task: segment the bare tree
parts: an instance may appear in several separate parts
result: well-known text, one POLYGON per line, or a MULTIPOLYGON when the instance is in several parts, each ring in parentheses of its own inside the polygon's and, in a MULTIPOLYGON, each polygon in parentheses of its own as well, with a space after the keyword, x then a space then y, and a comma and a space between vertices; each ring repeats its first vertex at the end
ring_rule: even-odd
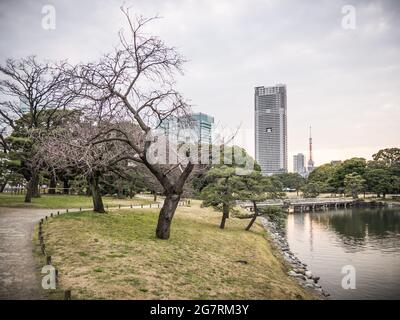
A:
POLYGON ((113 171, 117 169, 122 170, 122 167, 116 167, 124 162, 127 167, 127 161, 131 158, 127 153, 127 147, 113 143, 92 144, 93 136, 98 135, 99 128, 96 123, 77 120, 74 124, 70 124, 43 136, 40 138, 40 151, 37 155, 38 158, 43 159, 50 171, 53 170, 58 170, 62 171, 73 170, 86 178, 90 189, 93 201, 93 211, 102 213, 105 212, 100 189, 100 180, 105 173, 113 171))
MULTIPOLYGON (((129 35, 121 31, 119 35, 119 45, 113 52, 106 55, 98 62, 81 65, 77 66, 74 71, 74 77, 80 84, 79 92, 89 100, 99 102, 108 101, 110 119, 115 118, 128 120, 137 130, 133 136, 129 126, 105 126, 105 130, 93 140, 94 145, 113 141, 117 143, 126 145, 131 151, 133 160, 146 166, 150 172, 154 175, 163 188, 165 196, 165 200, 159 216, 156 232, 156 236, 161 239, 168 239, 170 235, 170 227, 177 206, 182 194, 184 185, 194 166, 189 152, 183 152, 177 164, 169 165, 152 161, 153 147, 158 143, 155 132, 163 121, 173 116, 188 114, 189 107, 181 96, 174 88, 174 77, 176 73, 182 72, 183 58, 174 48, 169 47, 159 38, 146 35, 143 30, 145 26, 156 18, 147 19, 141 16, 132 18, 127 8, 121 8, 129 27, 129 35), (179 169, 177 177, 170 173, 179 169)), ((96 108, 105 108, 103 104, 96 104, 96 108)))
POLYGON ((9 127, 11 145, 15 147, 13 151, 20 153, 21 159, 20 172, 28 182, 25 202, 30 202, 32 197, 38 196, 38 184, 40 167, 35 167, 41 162, 32 162, 36 148, 35 141, 29 140, 30 131, 41 131, 48 132, 62 122, 67 113, 63 112, 73 99, 72 95, 65 92, 68 83, 68 79, 64 71, 65 63, 55 64, 48 62, 39 62, 34 56, 30 57, 18 60, 8 59, 4 65, 0 67, 0 93, 3 99, 0 103, 0 122, 9 127), (17 142, 14 146, 13 141, 17 142))

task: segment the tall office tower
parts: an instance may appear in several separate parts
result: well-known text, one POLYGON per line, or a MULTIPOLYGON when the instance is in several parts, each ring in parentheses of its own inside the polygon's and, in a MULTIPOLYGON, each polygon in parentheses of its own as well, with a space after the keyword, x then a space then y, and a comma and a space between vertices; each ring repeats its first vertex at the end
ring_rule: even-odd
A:
POLYGON ((312 153, 312 140, 311 131, 311 127, 310 125, 310 129, 309 144, 309 157, 307 170, 309 174, 310 173, 314 170, 314 163, 312 153))
POLYGON ((299 154, 293 156, 293 170, 295 173, 299 173, 300 175, 304 176, 306 172, 305 163, 305 155, 301 153, 297 153, 299 154))
POLYGON ((287 98, 285 85, 280 84, 272 87, 255 87, 255 150, 256 160, 260 166, 263 175, 270 175, 278 173, 287 172, 287 98))

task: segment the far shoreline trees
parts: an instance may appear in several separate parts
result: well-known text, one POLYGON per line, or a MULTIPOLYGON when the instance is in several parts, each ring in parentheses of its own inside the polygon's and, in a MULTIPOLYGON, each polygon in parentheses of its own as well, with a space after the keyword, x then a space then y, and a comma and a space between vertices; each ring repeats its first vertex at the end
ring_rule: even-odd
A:
POLYGON ((399 194, 400 190, 399 180, 400 178, 400 148, 386 148, 379 151, 372 156, 373 160, 367 161, 362 158, 351 158, 340 163, 330 164, 324 164, 318 167, 311 173, 307 179, 307 183, 302 189, 308 191, 312 189, 312 196, 316 196, 320 193, 347 194, 356 197, 359 193, 364 192, 375 193, 378 198, 383 197, 390 193, 399 194))

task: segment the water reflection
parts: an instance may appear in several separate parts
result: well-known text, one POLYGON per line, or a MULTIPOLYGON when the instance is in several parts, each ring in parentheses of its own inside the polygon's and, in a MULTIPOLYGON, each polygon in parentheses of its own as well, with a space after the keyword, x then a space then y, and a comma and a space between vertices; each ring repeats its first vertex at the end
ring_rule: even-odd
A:
POLYGON ((321 284, 332 293, 333 298, 354 299, 400 299, 400 209, 353 209, 312 213, 294 214, 288 215, 287 232, 287 237, 292 250, 296 253, 298 257, 308 264, 310 268, 321 276, 321 284), (357 289, 348 291, 341 288, 341 268, 348 264, 355 266, 357 271, 357 289))
POLYGON ((354 210, 334 211, 323 213, 312 213, 310 216, 311 220, 314 221, 330 230, 334 230, 342 241, 344 247, 352 252, 365 249, 366 247, 379 250, 392 248, 396 250, 400 245, 400 211, 395 211, 391 209, 352 209, 354 210))
POLYGON ((332 227, 338 232, 347 237, 364 238, 369 235, 383 237, 389 233, 400 233, 400 212, 395 212, 389 209, 381 209, 377 210, 365 209, 355 209, 353 210, 338 212, 329 212, 326 214, 313 214, 312 219, 327 226, 332 227))

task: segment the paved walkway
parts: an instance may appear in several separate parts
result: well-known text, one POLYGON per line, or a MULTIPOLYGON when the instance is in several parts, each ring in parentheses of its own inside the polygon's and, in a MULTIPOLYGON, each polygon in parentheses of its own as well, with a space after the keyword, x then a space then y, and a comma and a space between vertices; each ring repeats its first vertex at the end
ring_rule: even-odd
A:
POLYGON ((34 226, 40 219, 54 210, 42 209, 18 208, 12 208, 0 207, 0 300, 11 299, 43 299, 39 285, 40 281, 36 278, 35 265, 33 254, 33 246, 32 239, 34 226))

